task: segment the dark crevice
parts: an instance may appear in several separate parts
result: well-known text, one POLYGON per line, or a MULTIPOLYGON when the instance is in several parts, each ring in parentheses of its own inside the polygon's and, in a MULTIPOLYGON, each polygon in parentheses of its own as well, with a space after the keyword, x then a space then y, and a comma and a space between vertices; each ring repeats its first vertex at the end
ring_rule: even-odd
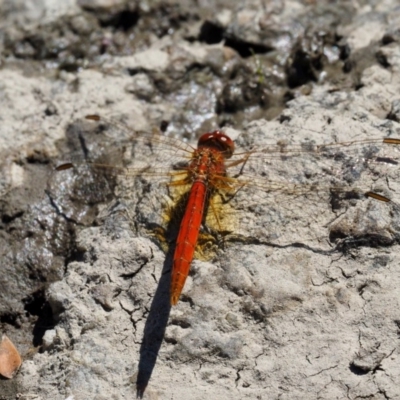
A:
POLYGON ((17 219, 22 217, 24 213, 23 211, 20 211, 12 215, 10 215, 4 214, 1 219, 4 224, 8 224, 17 219))
POLYGON ((238 383, 238 382, 241 378, 240 372, 244 369, 243 368, 239 368, 236 372, 236 376, 235 381, 237 387, 238 383))
POLYGON ((388 45, 394 42, 396 42, 396 38, 391 34, 386 34, 382 37, 381 42, 381 43, 383 46, 388 45))
POLYGON ((20 325, 18 321, 18 314, 16 313, 6 313, 0 316, 0 322, 1 324, 5 324, 13 326, 17 328, 20 328, 20 325))
POLYGON ((160 123, 160 124, 159 128, 161 132, 166 132, 166 131, 168 127, 170 122, 166 120, 162 120, 160 123))
POLYGON ((322 67, 319 58, 313 59, 310 56, 310 55, 302 50, 298 50, 293 56, 293 60, 287 69, 287 83, 290 88, 295 88, 303 85, 310 82, 317 82, 317 76, 314 70, 320 70, 322 67))
MULTIPOLYGON (((81 250, 75 247, 75 245, 72 245, 72 250, 69 256, 66 258, 64 263, 66 268, 71 262, 84 262, 85 260, 85 256, 86 252, 85 250, 81 250)), ((76 240, 75 239, 75 235, 73 232, 72 237, 72 241, 76 240)))
POLYGON ((358 366, 353 362, 349 364, 349 367, 350 371, 354 374, 360 376, 368 374, 370 371, 369 369, 365 369, 358 366))
POLYGON ((34 153, 29 154, 26 158, 26 162, 29 164, 35 164, 48 165, 50 162, 49 158, 44 154, 40 152, 36 151, 32 152, 34 153))
POLYGON ((48 197, 50 201, 51 206, 52 206, 56 213, 58 215, 64 218, 66 222, 73 223, 71 224, 78 225, 82 225, 77 222, 77 221, 73 219, 68 217, 65 213, 62 212, 54 200, 51 194, 48 190, 45 190, 45 193, 48 197))
POLYGON ((393 321, 397 328, 397 335, 400 340, 400 320, 395 320, 393 321))
POLYGON ((293 117, 288 116, 284 114, 281 114, 279 117, 279 123, 290 122, 292 118, 293 117))
POLYGON ((339 231, 331 232, 329 238, 330 242, 335 244, 335 249, 341 253, 345 254, 351 249, 362 247, 371 247, 375 248, 391 246, 391 245, 396 242, 392 239, 378 234, 367 234, 364 236, 357 237, 353 236, 348 236, 343 233, 339 231))
POLYGON ((364 289, 368 288, 368 284, 367 283, 363 283, 365 284, 360 285, 357 289, 358 292, 361 297, 362 297, 362 296, 364 293, 364 289))
POLYGON ((252 56, 256 54, 264 54, 274 50, 269 46, 258 43, 257 44, 244 41, 230 36, 225 34, 225 30, 220 26, 209 21, 206 21, 201 27, 199 36, 198 40, 207 44, 215 44, 219 43, 223 40, 225 40, 224 45, 233 49, 243 58, 247 58, 252 56))
POLYGON ((351 72, 354 66, 354 62, 349 59, 345 61, 343 65, 342 70, 344 73, 348 73, 351 72))
POLYGON ((223 39, 224 29, 221 27, 215 24, 208 21, 205 21, 200 30, 200 34, 199 35, 198 40, 207 44, 215 44, 220 43, 223 39))
POLYGON ((227 38, 225 42, 225 46, 233 49, 239 53, 242 58, 247 58, 252 56, 256 54, 264 54, 268 53, 273 50, 271 47, 264 45, 260 44, 256 44, 238 40, 236 39, 227 38))
POLYGON ((55 326, 52 311, 50 306, 46 299, 45 292, 44 290, 39 290, 34 293, 23 300, 24 304, 24 308, 28 315, 37 317, 37 319, 33 329, 33 345, 36 347, 42 345, 42 340, 46 330, 51 329, 55 326))
POLYGON ((37 291, 27 298, 24 299, 24 310, 28 312, 28 314, 37 316, 40 314, 42 307, 44 303, 44 292, 42 291, 37 291))
POLYGON ((354 88, 355 90, 356 91, 357 91, 363 88, 364 86, 364 84, 360 82, 361 83, 356 84, 354 88))
POLYGON ((172 344, 172 345, 176 345, 178 343, 176 339, 169 337, 165 337, 164 339, 165 343, 172 344))
POLYGON ((140 16, 138 12, 129 10, 124 10, 120 12, 115 14, 111 18, 101 21, 100 22, 101 27, 112 27, 116 30, 118 30, 126 32, 132 28, 138 23, 140 16))
POLYGON ((388 60, 386 56, 383 52, 379 51, 376 54, 376 59, 379 64, 384 68, 387 69, 391 67, 391 65, 388 60))
POLYGON ((242 243, 256 245, 264 245, 273 248, 278 248, 282 249, 289 248, 299 248, 307 250, 317 254, 329 255, 335 253, 338 249, 337 247, 327 250, 312 247, 303 243, 297 242, 288 243, 284 244, 273 243, 268 241, 266 241, 251 237, 247 237, 243 235, 229 235, 225 240, 230 243, 242 243))
POLYGON ((347 44, 343 44, 345 45, 339 46, 340 52, 339 58, 343 61, 348 60, 351 54, 351 49, 349 45, 347 44))
POLYGON ((376 157, 376 162, 382 162, 393 165, 398 165, 399 163, 393 159, 388 157, 376 157))
MULTIPOLYGON (((119 276, 124 279, 131 279, 137 275, 142 269, 145 265, 146 266, 151 259, 153 259, 153 252, 152 254, 152 258, 151 256, 150 260, 145 260, 142 264, 140 264, 139 268, 132 272, 124 274, 120 274, 119 276)), ((123 260, 122 262, 123 266, 124 266, 123 260)))

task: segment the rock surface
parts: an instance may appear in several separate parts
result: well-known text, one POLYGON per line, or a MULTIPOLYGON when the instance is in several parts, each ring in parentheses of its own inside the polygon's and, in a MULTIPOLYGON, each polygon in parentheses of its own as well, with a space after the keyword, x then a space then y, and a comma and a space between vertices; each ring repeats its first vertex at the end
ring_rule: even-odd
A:
MULTIPOLYGON (((83 151, 121 161, 126 155, 113 146, 129 138, 129 132, 108 129, 81 118, 96 112, 148 133, 157 128, 170 137, 193 143, 200 133, 220 127, 238 131, 237 145, 244 149, 280 143, 313 144, 399 136, 400 54, 398 27, 400 10, 395 1, 351 2, 254 1, 234 2, 220 0, 204 2, 180 1, 67 1, 5 1, 1 3, 0 135, 1 167, 0 185, 1 225, 0 326, 24 356, 21 370, 13 380, 0 381, 0 399, 123 399, 127 398, 170 399, 398 399, 400 386, 399 337, 400 236, 399 175, 395 149, 390 149, 385 161, 366 163, 367 155, 353 153, 350 160, 345 157, 298 158, 295 164, 271 156, 264 176, 291 184, 329 188, 333 180, 390 197, 392 204, 358 197, 335 199, 330 190, 311 192, 255 194, 250 200, 240 190, 233 204, 242 211, 236 236, 227 238, 226 243, 211 242, 213 256, 195 260, 179 304, 169 307, 169 273, 171 257, 156 232, 162 221, 162 203, 168 196, 168 187, 143 180, 128 181, 104 175, 77 175, 72 171, 52 172, 59 161, 83 151)), ((138 149, 135 160, 148 157, 138 149)))

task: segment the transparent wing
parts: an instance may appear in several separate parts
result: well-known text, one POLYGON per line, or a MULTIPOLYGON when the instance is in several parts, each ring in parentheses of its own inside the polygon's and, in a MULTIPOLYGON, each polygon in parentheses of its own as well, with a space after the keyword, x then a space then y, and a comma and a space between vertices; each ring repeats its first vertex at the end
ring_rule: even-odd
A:
MULTIPOLYGON (((364 170, 383 163, 397 165, 399 156, 399 140, 386 138, 367 139, 317 145, 312 142, 295 145, 284 143, 257 146, 253 145, 253 149, 237 149, 233 157, 226 162, 228 173, 232 176, 241 178, 237 185, 252 184, 262 190, 269 190, 280 184, 307 184, 311 174, 316 176, 329 174, 348 181, 355 181, 364 170), (281 182, 282 175, 286 181, 281 182), (262 178, 255 181, 256 176, 262 178)), ((107 132, 106 142, 90 150, 84 135, 87 131, 87 127, 77 127, 82 131, 76 132, 81 148, 78 152, 68 154, 64 163, 60 162, 58 170, 86 166, 93 169, 106 170, 116 174, 130 176, 170 176, 171 172, 188 163, 195 148, 179 139, 164 136, 160 133, 135 131, 120 123, 95 116, 87 116, 87 122, 98 131, 107 132)))
MULTIPOLYGON (((333 221, 335 208, 346 196, 349 204, 369 193, 377 193, 372 201, 383 204, 389 200, 386 191, 388 178, 394 180, 398 177, 399 143, 397 139, 374 138, 317 145, 311 141, 297 145, 290 145, 284 142, 266 145, 262 137, 256 137, 248 148, 237 148, 233 157, 226 161, 228 177, 219 177, 230 189, 221 194, 226 197, 222 202, 229 203, 225 211, 220 213, 220 205, 212 206, 209 211, 210 224, 222 230, 240 232, 278 242, 282 237, 288 242, 292 230, 317 237, 320 231, 333 221), (321 218, 314 218, 317 213, 321 218)), ((188 164, 194 148, 182 141, 155 133, 133 131, 124 125, 95 116, 91 117, 72 132, 78 137, 76 149, 81 147, 80 151, 69 156, 58 167, 58 174, 67 173, 82 177, 77 182, 74 197, 89 197, 88 206, 101 199, 100 192, 114 193, 117 186, 119 196, 141 203, 135 209, 135 213, 143 220, 154 214, 158 203, 165 200, 165 194, 160 197, 160 183, 166 191, 172 176, 180 177, 179 167, 188 164), (90 133, 96 137, 101 133, 103 144, 90 145, 90 133), (148 208, 145 201, 153 206, 148 208)), ((370 230, 388 236, 376 223, 370 230)), ((391 206, 396 207, 396 203, 391 200, 391 206)))
POLYGON ((253 152, 248 156, 240 151, 228 163, 228 171, 238 179, 232 184, 238 191, 235 207, 244 211, 238 214, 241 221, 239 229, 246 226, 245 231, 251 232, 251 236, 262 238, 267 241, 283 244, 292 243, 299 240, 305 241, 328 237, 332 239, 374 237, 376 244, 392 242, 399 239, 398 225, 399 207, 395 200, 396 186, 399 181, 399 170, 398 166, 400 141, 396 139, 371 138, 367 139, 316 145, 312 142, 294 146, 287 145, 267 146, 253 152), (259 217, 249 222, 247 209, 259 217))

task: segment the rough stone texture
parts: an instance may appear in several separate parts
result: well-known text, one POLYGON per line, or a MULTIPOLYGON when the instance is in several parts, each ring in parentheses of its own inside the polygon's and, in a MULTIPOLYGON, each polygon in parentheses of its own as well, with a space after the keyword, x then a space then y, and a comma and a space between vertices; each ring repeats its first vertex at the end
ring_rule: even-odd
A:
POLYGON ((1 2, 0 139, 1 162, 0 191, 1 229, 0 326, 22 353, 24 364, 14 380, 0 382, 0 399, 127 399, 140 395, 148 399, 399 399, 400 375, 399 347, 400 219, 398 149, 365 145, 322 149, 318 154, 309 151, 313 145, 399 136, 400 59, 398 25, 400 10, 395 1, 355 2, 321 2, 279 1, 211 2, 133 2, 111 1, 27 2, 1 2), (162 207, 171 195, 158 177, 117 177, 83 168, 80 175, 71 170, 52 173, 59 160, 77 160, 84 152, 112 163, 128 163, 137 170, 154 161, 173 162, 181 150, 174 149, 159 154, 162 143, 184 138, 191 144, 200 133, 220 126, 236 128, 238 149, 261 151, 245 165, 253 186, 239 191, 230 204, 240 212, 226 215, 236 231, 222 240, 205 231, 204 256, 194 261, 179 304, 169 307, 169 271, 172 257, 161 237, 162 207), (133 161, 127 161, 126 142, 133 132, 83 120, 84 115, 97 112, 146 133, 158 127, 170 140, 154 140, 151 150, 140 141, 132 150, 133 161), (301 154, 267 153, 274 145, 283 151, 286 142, 301 146, 301 154), (389 204, 358 195, 370 189, 393 200, 389 204))

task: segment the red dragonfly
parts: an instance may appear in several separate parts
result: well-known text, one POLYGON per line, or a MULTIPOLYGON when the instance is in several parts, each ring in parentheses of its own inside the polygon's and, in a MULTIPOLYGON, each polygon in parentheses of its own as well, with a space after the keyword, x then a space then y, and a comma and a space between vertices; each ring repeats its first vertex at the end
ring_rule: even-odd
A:
MULTIPOLYGON (((316 196, 322 192, 328 193, 361 195, 383 202, 394 204, 387 196, 375 192, 365 184, 354 188, 349 177, 345 177, 347 167, 347 175, 353 175, 354 180, 366 171, 370 181, 374 180, 376 169, 383 165, 390 166, 397 164, 397 153, 396 145, 400 145, 400 139, 392 138, 376 138, 326 144, 318 146, 311 142, 301 145, 289 146, 285 141, 259 149, 235 151, 234 141, 222 131, 218 130, 204 134, 199 138, 197 148, 191 146, 182 141, 158 134, 132 131, 124 125, 103 119, 96 115, 89 115, 85 119, 100 124, 109 132, 117 131, 127 133, 128 139, 117 142, 124 147, 140 144, 145 145, 149 153, 144 159, 133 159, 133 167, 113 167, 85 153, 85 160, 77 158, 56 167, 58 171, 79 167, 82 163, 94 169, 111 169, 119 174, 129 177, 149 177, 155 181, 159 178, 168 178, 166 182, 172 188, 182 187, 188 192, 185 210, 181 219, 179 232, 176 241, 171 278, 170 299, 171 305, 177 304, 189 273, 190 266, 194 257, 202 224, 206 222, 207 215, 211 214, 219 231, 223 229, 222 216, 219 215, 219 207, 215 205, 212 200, 217 195, 227 202, 239 193, 252 197, 255 201, 273 198, 284 204, 288 199, 303 196, 316 196), (319 175, 313 176, 312 183, 304 182, 274 180, 267 168, 274 163, 282 162, 298 169, 300 164, 306 169, 308 165, 318 162, 323 166, 323 175, 331 175, 329 184, 321 184, 319 175), (354 164, 344 165, 352 159, 354 164)), ((292 174, 300 174, 297 169, 292 174)))

